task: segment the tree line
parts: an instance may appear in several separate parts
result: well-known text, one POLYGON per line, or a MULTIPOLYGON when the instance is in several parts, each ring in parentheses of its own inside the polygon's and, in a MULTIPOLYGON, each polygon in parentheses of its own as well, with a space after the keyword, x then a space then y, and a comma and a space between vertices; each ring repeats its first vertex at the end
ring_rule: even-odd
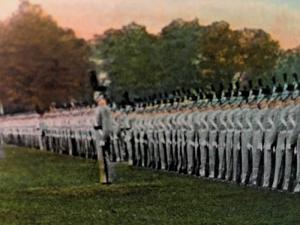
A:
POLYGON ((0 100, 9 111, 46 109, 53 101, 60 105, 72 101, 91 102, 91 90, 89 86, 88 70, 95 69, 100 73, 106 73, 111 81, 111 98, 116 102, 120 101, 124 92, 128 91, 131 97, 142 97, 161 92, 168 92, 180 88, 201 88, 205 90, 209 88, 211 84, 217 85, 221 82, 226 86, 234 80, 239 80, 244 86, 249 79, 256 81, 259 77, 268 81, 271 74, 279 76, 283 73, 291 74, 300 70, 300 49, 283 50, 277 41, 272 38, 270 34, 261 29, 232 29, 229 23, 223 21, 215 22, 209 25, 201 25, 197 19, 190 21, 185 21, 181 19, 174 20, 163 28, 160 33, 155 35, 148 32, 145 26, 134 23, 129 24, 119 29, 110 29, 88 41, 77 37, 71 29, 62 28, 38 5, 32 4, 27 1, 22 1, 17 11, 8 20, 0 22, 0 100))

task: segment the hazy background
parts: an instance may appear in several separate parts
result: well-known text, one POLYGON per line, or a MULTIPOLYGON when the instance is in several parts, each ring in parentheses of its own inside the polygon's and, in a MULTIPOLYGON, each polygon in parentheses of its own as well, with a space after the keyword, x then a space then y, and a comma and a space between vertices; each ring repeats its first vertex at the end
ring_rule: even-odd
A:
MULTIPOLYGON (((179 18, 190 20, 197 17, 201 24, 208 24, 214 21, 223 20, 229 22, 234 29, 240 29, 245 27, 252 28, 261 28, 271 34, 273 38, 279 40, 282 48, 290 48, 298 46, 300 42, 300 8, 300 1, 296 0, 252 0, 250 1, 240 0, 148 0, 60 0, 33 0, 30 2, 40 4, 43 8, 57 20, 60 25, 72 28, 80 36, 89 39, 96 33, 100 33, 110 28, 118 28, 133 21, 145 25, 149 32, 159 32, 161 28, 174 19, 179 18)), ((18 0, 0 0, 0 19, 4 19, 17 9, 19 2, 18 0)))

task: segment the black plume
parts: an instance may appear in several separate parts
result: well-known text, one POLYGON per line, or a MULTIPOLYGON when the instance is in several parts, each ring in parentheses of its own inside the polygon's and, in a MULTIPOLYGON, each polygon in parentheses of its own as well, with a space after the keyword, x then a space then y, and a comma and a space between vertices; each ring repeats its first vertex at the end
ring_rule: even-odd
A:
POLYGON ((266 86, 263 90, 263 94, 267 95, 271 95, 271 90, 269 86, 270 85, 266 85, 266 86))
POLYGON ((89 74, 90 74, 90 84, 94 91, 96 91, 98 88, 98 81, 96 71, 92 70, 89 74))
POLYGON ((252 80, 249 80, 248 83, 248 88, 251 89, 253 88, 252 80))
POLYGON ((198 95, 200 99, 203 99, 204 97, 203 93, 201 92, 199 92, 198 95))
POLYGON ((285 73, 284 72, 283 77, 284 82, 287 82, 287 74, 285 73))
POLYGON ((242 91, 242 95, 245 100, 249 95, 249 88, 248 90, 246 86, 244 86, 242 91))
POLYGON ((276 83, 276 77, 274 76, 273 75, 272 80, 273 85, 277 84, 276 83))
POLYGON ((295 73, 293 73, 293 77, 296 82, 298 82, 298 75, 295 73))
POLYGON ((290 84, 288 84, 287 90, 289 91, 293 91, 294 89, 294 85, 290 84))
POLYGON ((215 89, 213 84, 211 84, 211 91, 214 92, 215 92, 215 89))
POLYGON ((235 85, 237 90, 241 89, 240 88, 240 84, 239 81, 236 81, 235 85))
POLYGON ((222 82, 219 84, 219 90, 221 93, 224 89, 224 86, 222 82))
POLYGON ((259 79, 258 82, 259 87, 263 87, 262 79, 259 79))
POLYGON ((277 94, 278 93, 283 92, 283 88, 281 84, 279 84, 276 89, 277 94))

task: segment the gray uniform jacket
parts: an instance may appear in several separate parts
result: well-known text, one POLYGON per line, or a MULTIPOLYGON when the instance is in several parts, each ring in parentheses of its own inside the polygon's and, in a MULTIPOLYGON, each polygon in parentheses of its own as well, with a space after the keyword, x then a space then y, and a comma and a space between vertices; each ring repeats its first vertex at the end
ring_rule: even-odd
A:
POLYGON ((111 113, 110 109, 106 106, 98 106, 96 109, 96 126, 99 126, 103 132, 104 138, 106 138, 110 136, 110 135, 113 131, 113 122, 111 113))

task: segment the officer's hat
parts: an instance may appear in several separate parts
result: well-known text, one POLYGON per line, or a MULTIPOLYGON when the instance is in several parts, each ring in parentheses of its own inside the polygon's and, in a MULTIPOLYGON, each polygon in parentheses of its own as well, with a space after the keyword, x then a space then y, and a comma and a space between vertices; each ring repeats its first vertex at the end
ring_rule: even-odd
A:
POLYGON ((101 100, 101 99, 105 99, 105 96, 103 92, 99 91, 95 91, 93 97, 94 101, 97 102, 101 100))

